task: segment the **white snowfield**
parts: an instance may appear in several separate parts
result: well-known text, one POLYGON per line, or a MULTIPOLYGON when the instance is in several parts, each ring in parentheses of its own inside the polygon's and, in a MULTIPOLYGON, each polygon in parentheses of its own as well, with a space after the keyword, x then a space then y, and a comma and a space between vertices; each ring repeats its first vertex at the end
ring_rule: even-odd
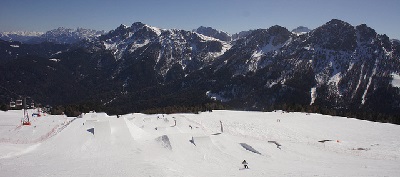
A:
POLYGON ((136 113, 119 116, 109 116, 104 113, 88 113, 79 118, 48 115, 31 119, 32 126, 20 126, 21 111, 0 112, 0 176, 102 176, 159 177, 163 176, 180 177, 206 177, 249 176, 256 177, 275 176, 302 176, 306 177, 315 176, 323 177, 332 176, 340 177, 347 176, 371 177, 400 176, 400 126, 390 124, 365 121, 349 118, 326 116, 317 114, 274 112, 215 111, 196 114, 145 115, 136 113), (243 169, 242 160, 247 160, 249 169, 243 169))

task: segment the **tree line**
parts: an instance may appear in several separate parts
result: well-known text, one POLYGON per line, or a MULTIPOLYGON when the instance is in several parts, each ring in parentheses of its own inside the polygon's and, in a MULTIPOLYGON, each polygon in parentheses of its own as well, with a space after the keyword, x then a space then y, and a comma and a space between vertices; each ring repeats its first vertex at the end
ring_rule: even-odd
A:
MULTIPOLYGON (((390 113, 390 114, 375 112, 371 110, 363 109, 346 110, 342 109, 333 109, 320 106, 312 105, 306 105, 285 103, 283 104, 277 104, 257 110, 260 111, 270 112, 276 110, 282 110, 288 112, 294 112, 317 113, 325 115, 348 117, 349 118, 355 118, 363 120, 386 123, 391 123, 400 125, 400 112, 396 114, 390 113)), ((87 113, 91 111, 100 112, 104 112, 110 115, 118 115, 130 113, 131 112, 124 112, 120 110, 113 108, 108 108, 99 103, 91 102, 86 103, 63 105, 59 105, 52 108, 51 114, 55 115, 59 115, 64 114, 70 117, 76 117, 83 113, 87 113)), ((180 105, 161 107, 150 108, 136 111, 147 114, 158 114, 187 113, 191 113, 208 112, 214 110, 226 110, 233 109, 233 107, 225 105, 219 102, 212 102, 208 103, 190 106, 184 106, 180 105)), ((0 104, 0 111, 7 111, 11 108, 6 104, 0 104)))

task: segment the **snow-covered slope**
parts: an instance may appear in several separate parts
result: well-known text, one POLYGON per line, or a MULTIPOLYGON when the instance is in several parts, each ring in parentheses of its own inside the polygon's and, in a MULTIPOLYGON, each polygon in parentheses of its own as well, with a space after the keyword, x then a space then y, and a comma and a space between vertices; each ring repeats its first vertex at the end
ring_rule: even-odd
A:
POLYGON ((175 176, 205 176, 338 176, 397 176, 400 172, 400 157, 398 137, 400 130, 398 125, 377 123, 346 118, 326 116, 315 114, 275 112, 256 112, 218 111, 196 114, 146 115, 138 113, 123 115, 118 118, 101 113, 89 113, 80 118, 69 118, 62 116, 47 116, 34 118, 31 126, 19 126, 21 111, 0 112, 0 165, 0 176, 175 176), (249 163, 249 169, 244 169, 241 163, 244 159, 249 163))

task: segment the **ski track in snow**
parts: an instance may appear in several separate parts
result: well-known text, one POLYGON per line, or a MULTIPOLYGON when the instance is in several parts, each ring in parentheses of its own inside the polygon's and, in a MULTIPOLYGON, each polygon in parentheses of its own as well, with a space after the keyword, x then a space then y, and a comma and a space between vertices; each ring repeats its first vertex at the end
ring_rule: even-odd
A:
POLYGON ((0 112, 0 169, 0 176, 143 176, 284 176, 397 176, 400 172, 400 155, 398 137, 400 133, 400 126, 391 124, 370 122, 356 119, 301 113, 289 113, 281 111, 271 112, 215 111, 196 114, 166 114, 148 115, 136 113, 118 116, 109 116, 104 113, 88 113, 79 118, 72 118, 51 115, 32 119, 32 126, 19 126, 20 120, 16 117, 23 115, 21 111, 0 112), (242 160, 248 161, 249 170, 243 170, 242 160))

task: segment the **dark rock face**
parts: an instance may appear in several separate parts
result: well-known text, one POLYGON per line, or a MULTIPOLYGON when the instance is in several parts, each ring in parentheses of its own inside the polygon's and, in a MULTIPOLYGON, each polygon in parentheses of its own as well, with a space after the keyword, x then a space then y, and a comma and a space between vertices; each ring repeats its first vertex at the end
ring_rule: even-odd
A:
POLYGON ((327 49, 340 51, 351 51, 355 49, 356 45, 356 31, 353 26, 345 22, 339 20, 333 19, 324 25, 313 30, 310 35, 311 35, 310 42, 316 45, 327 49))

